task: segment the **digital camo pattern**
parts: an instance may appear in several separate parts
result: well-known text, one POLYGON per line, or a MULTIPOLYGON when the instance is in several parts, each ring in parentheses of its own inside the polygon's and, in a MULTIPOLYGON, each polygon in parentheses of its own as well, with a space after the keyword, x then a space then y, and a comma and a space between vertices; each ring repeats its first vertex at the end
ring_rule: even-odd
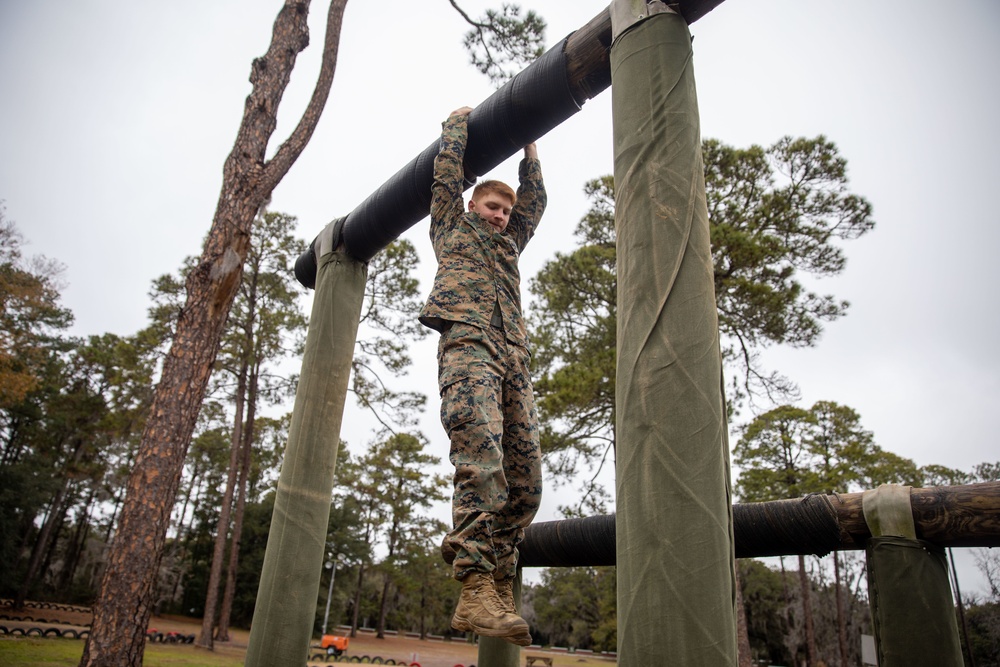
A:
POLYGON ((529 372, 529 353, 525 347, 508 342, 501 329, 490 327, 483 328, 457 323, 443 333, 439 342, 439 382, 441 394, 441 419, 451 441, 450 459, 455 468, 453 506, 453 530, 445 539, 455 552, 454 573, 460 579, 471 570, 492 573, 498 578, 513 578, 516 572, 517 548, 540 505, 542 489, 541 461, 536 414, 529 372))
POLYGON ((478 213, 466 211, 462 194, 464 181, 463 160, 468 131, 466 115, 452 116, 444 123, 439 154, 435 160, 432 193, 430 234, 438 264, 433 288, 420 314, 420 322, 441 332, 448 321, 463 322, 484 328, 489 327, 494 307, 499 306, 508 340, 527 346, 527 334, 521 310, 518 257, 534 234, 547 202, 539 160, 525 157, 520 163, 517 199, 505 232, 497 233, 478 213))

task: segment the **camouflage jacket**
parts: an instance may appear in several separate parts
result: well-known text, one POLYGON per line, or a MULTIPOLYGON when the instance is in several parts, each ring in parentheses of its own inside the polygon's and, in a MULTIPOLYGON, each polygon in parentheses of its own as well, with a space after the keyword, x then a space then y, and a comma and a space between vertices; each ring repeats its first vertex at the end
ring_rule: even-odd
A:
POLYGON ((463 200, 464 171, 463 160, 467 138, 467 116, 451 116, 443 125, 441 148, 435 160, 432 193, 430 234, 438 265, 432 290, 420 314, 419 321, 434 330, 443 331, 447 321, 458 321, 484 328, 489 327, 495 308, 499 308, 507 340, 527 346, 527 333, 521 310, 518 257, 534 234, 547 202, 539 160, 525 157, 520 163, 517 200, 512 210, 507 228, 501 233, 497 232, 477 213, 466 210, 463 200))

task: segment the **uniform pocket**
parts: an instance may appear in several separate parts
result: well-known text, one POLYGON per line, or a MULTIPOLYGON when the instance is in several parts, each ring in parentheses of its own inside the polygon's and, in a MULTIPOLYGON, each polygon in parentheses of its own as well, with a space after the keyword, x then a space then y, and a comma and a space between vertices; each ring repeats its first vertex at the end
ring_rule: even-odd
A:
POLYGON ((447 377, 442 372, 441 383, 441 401, 440 416, 442 425, 449 435, 456 429, 473 421, 476 416, 474 401, 474 393, 467 373, 449 373, 447 377))

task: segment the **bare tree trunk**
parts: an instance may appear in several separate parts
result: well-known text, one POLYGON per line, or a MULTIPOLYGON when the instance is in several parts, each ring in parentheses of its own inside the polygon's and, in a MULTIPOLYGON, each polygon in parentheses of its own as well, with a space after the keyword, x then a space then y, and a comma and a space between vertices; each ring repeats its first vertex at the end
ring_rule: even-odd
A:
MULTIPOLYGON (((37 580, 44 585, 46 581, 46 575, 50 572, 52 563, 55 557, 59 544, 59 538, 66 526, 66 521, 69 510, 73 501, 71 497, 64 500, 56 522, 54 525, 45 554, 37 574, 37 580)), ((43 586, 43 591, 46 590, 43 586)))
POLYGON ((737 621, 737 637, 738 667, 754 667, 749 639, 745 606, 742 593, 742 578, 737 566, 735 583, 737 621))
POLYGON ((240 475, 235 497, 236 506, 234 512, 232 536, 230 546, 226 583, 216 636, 218 641, 230 641, 228 633, 235 593, 236 577, 239 559, 242 526, 246 501, 246 490, 250 473, 254 432, 254 422, 256 409, 259 368, 255 368, 250 377, 248 392, 248 400, 246 424, 243 430, 240 452, 240 475))
POLYGON ((838 640, 840 656, 840 663, 841 667, 849 667, 846 620, 845 616, 844 603, 842 589, 839 556, 839 552, 833 551, 834 563, 836 607, 838 630, 838 640))
MULTIPOLYGON (((31 552, 27 570, 11 606, 15 610, 22 610, 26 598, 41 570, 42 560, 48 549, 50 541, 55 531, 55 526, 60 522, 65 510, 63 506, 70 482, 69 475, 63 474, 60 486, 53 498, 48 515, 44 522, 31 552)), ((82 458, 85 447, 82 440, 78 440, 75 447, 71 461, 68 465, 77 465, 82 458)))
POLYGON ((298 55, 308 44, 308 0, 286 0, 276 19, 267 53, 253 62, 250 78, 253 88, 247 100, 235 144, 224 165, 223 182, 213 222, 200 259, 187 278, 187 300, 179 316, 174 341, 167 355, 129 481, 118 532, 108 554, 108 565, 94 609, 92 628, 79 667, 139 667, 142 663, 154 585, 183 464, 227 316, 239 283, 249 244, 251 224, 257 212, 309 142, 327 99, 334 74, 345 0, 330 0, 321 70, 313 95, 293 134, 278 149, 270 161, 265 161, 268 142, 276 126, 276 114, 298 55))
POLYGON ((231 514, 236 481, 239 470, 240 451, 242 443, 243 416, 247 383, 248 363, 244 360, 239 370, 235 399, 235 416, 231 440, 230 457, 226 486, 220 507, 208 582, 201 629, 197 642, 198 646, 213 650, 213 630, 218 602, 219 587, 229 534, 231 514))
POLYGON ((86 538, 89 533, 90 519, 95 497, 95 492, 91 490, 82 510, 80 511, 75 531, 69 543, 61 572, 57 584, 58 590, 66 591, 72 584, 86 538))
POLYGON ((419 635, 421 640, 425 640, 427 636, 426 629, 426 608, 427 604, 426 585, 426 579, 421 584, 420 618, 419 623, 419 635))
POLYGON ((383 586, 376 629, 376 637, 380 639, 385 639, 385 619, 387 611, 387 602, 391 584, 390 575, 386 572, 383 579, 383 586))
POLYGON ((816 650, 815 637, 811 607, 810 596, 810 586, 808 576, 805 567, 805 558, 802 554, 798 556, 799 568, 799 573, 803 610, 803 618, 807 658, 807 667, 815 667, 816 663, 816 650))
POLYGON ((962 635, 969 660, 970 667, 977 667, 975 657, 969 639, 967 622, 958 579, 953 554, 953 550, 949 547, 948 552, 951 568, 950 568, 959 619, 962 630, 962 635))
POLYGON ((104 534, 104 543, 110 543, 117 521, 118 516, 121 506, 121 497, 119 493, 115 492, 113 495, 112 512, 111 516, 108 521, 107 529, 104 534))
POLYGON ((357 636, 361 599, 363 581, 363 577, 365 569, 365 563, 362 561, 359 565, 357 584, 354 599, 354 605, 350 635, 352 638, 357 636))
MULTIPOLYGON (((172 550, 172 557, 177 561, 181 561, 184 555, 187 530, 185 523, 188 508, 192 503, 192 499, 198 478, 199 471, 196 466, 192 471, 192 476, 184 492, 184 501, 178 516, 174 542, 172 550)), ((168 599, 172 605, 177 602, 177 596, 184 571, 184 567, 179 567, 168 599)))

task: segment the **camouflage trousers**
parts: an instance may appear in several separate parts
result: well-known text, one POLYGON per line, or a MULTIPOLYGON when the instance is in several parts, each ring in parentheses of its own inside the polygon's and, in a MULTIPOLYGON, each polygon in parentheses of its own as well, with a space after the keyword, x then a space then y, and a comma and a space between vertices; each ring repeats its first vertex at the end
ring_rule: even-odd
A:
POLYGON ((453 504, 453 529, 444 540, 456 553, 453 566, 456 579, 474 570, 491 573, 499 579, 515 576, 518 545, 539 508, 542 490, 541 463, 537 421, 528 364, 530 355, 526 348, 506 341, 502 329, 491 327, 485 329, 456 322, 441 335, 438 352, 442 423, 450 439, 450 459, 455 468, 453 504))

